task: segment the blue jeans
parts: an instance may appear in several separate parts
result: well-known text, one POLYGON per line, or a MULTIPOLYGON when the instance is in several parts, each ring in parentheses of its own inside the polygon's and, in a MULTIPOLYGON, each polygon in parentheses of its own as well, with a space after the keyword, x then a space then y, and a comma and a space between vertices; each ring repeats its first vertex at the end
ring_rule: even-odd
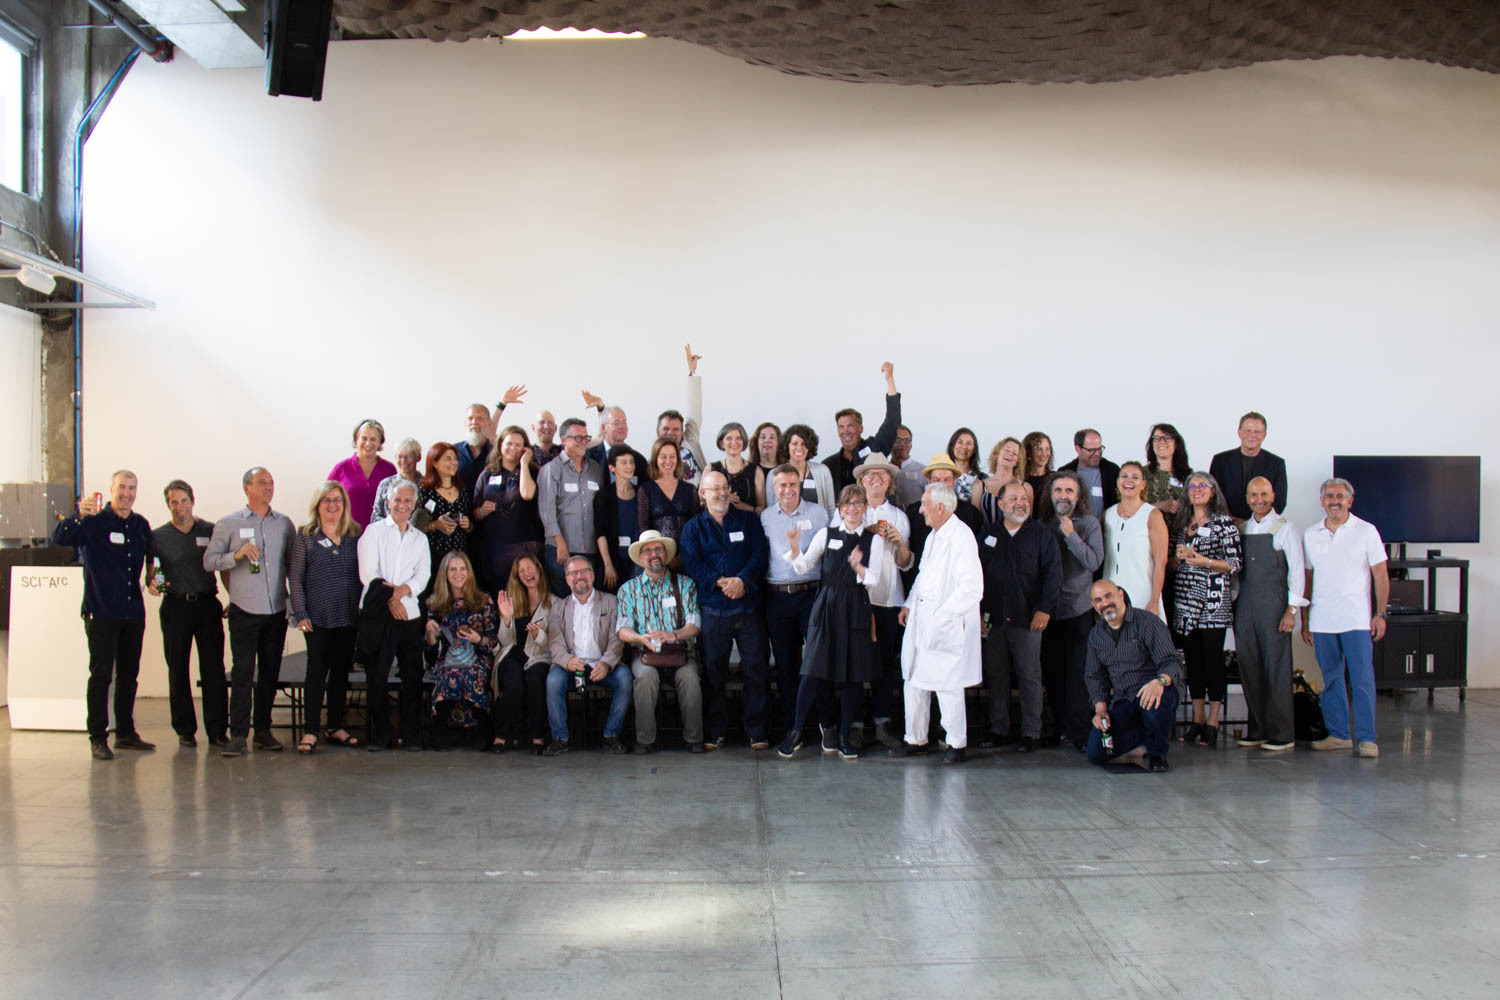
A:
POLYGON ((1373 674, 1372 638, 1368 630, 1353 630, 1339 633, 1314 633, 1314 650, 1325 685, 1320 697, 1324 723, 1331 736, 1348 738, 1350 729, 1349 702, 1351 691, 1354 711, 1354 740, 1376 742, 1375 717, 1375 682, 1373 674), (1345 685, 1345 668, 1348 672, 1348 689, 1345 685))
POLYGON ((1167 754, 1172 726, 1179 699, 1176 685, 1164 689, 1160 703, 1156 709, 1146 710, 1133 698, 1114 700, 1109 709, 1110 729, 1113 740, 1113 750, 1106 750, 1103 745, 1101 731, 1091 726, 1087 746, 1087 757, 1092 764, 1101 765, 1124 753, 1143 745, 1150 756, 1163 756, 1167 754))
POLYGON ((587 674, 577 675, 557 665, 550 666, 546 679, 546 698, 549 727, 553 738, 566 742, 568 738, 567 694, 576 676, 584 676, 586 686, 607 687, 611 690, 610 708, 603 735, 606 739, 618 737, 629 705, 633 682, 631 670, 622 664, 616 664, 601 682, 595 682, 587 678, 587 674))
POLYGON ((726 615, 701 608, 701 640, 707 686, 704 716, 706 739, 712 741, 723 739, 727 730, 727 706, 725 687, 732 643, 738 646, 744 679, 744 733, 751 742, 764 739, 767 732, 767 691, 768 644, 765 626, 758 611, 726 615))

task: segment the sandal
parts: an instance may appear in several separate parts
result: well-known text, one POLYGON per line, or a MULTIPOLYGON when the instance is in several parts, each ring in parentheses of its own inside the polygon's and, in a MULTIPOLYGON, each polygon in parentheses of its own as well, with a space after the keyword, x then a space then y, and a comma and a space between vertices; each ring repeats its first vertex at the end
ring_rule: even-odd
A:
POLYGON ((325 730, 323 737, 326 741, 333 745, 349 747, 358 747, 360 744, 358 739, 343 729, 337 730, 325 730), (339 736, 338 733, 343 733, 343 736, 339 736))
POLYGON ((310 754, 314 752, 318 742, 318 738, 312 734, 305 734, 295 748, 299 754, 304 755, 310 754))
POLYGON ((1217 746, 1218 727, 1213 725, 1205 725, 1201 729, 1198 739, 1198 746, 1212 748, 1217 746))
POLYGON ((1182 736, 1178 737, 1180 742, 1189 743, 1194 743, 1199 741, 1205 727, 1201 724, 1197 723, 1192 723, 1182 736))

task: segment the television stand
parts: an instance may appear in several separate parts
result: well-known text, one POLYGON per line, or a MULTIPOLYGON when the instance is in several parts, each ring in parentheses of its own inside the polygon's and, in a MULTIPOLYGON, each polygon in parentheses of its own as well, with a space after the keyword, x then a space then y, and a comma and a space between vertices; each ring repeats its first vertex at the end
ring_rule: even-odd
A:
POLYGON ((1374 645, 1374 669, 1377 688, 1427 688, 1430 703, 1437 687, 1458 687, 1460 702, 1465 701, 1467 681, 1468 560, 1448 558, 1415 559, 1397 558, 1388 561, 1389 570, 1425 571, 1426 608, 1419 612, 1394 615, 1387 618, 1385 637, 1374 645), (1455 569, 1460 573, 1457 611, 1438 609, 1436 594, 1436 571, 1455 569))

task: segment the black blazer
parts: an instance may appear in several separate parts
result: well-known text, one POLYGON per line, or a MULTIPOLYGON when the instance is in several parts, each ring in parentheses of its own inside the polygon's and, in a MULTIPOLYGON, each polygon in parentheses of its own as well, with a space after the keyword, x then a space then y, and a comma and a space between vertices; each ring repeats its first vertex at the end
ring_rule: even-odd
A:
MULTIPOLYGON (((1218 483, 1231 516, 1241 520, 1247 519, 1252 515, 1245 496, 1248 480, 1244 475, 1241 451, 1237 448, 1215 454, 1208 470, 1218 483)), ((1287 485, 1285 461, 1280 457, 1263 449, 1251 463, 1250 478, 1264 477, 1271 481, 1275 496, 1273 506, 1278 514, 1285 510, 1287 485)))
MULTIPOLYGON (((1090 512, 1103 523, 1103 512, 1118 502, 1117 480, 1120 466, 1106 459, 1100 460, 1101 485, 1103 493, 1102 504, 1099 497, 1089 496, 1090 512)), ((1077 473, 1079 465, 1077 458, 1060 467, 1058 471, 1069 471, 1077 473)))
POLYGON ((845 487, 854 483, 853 471, 865 460, 857 456, 859 452, 866 449, 889 456, 901 421, 901 395, 897 394, 885 396, 886 414, 875 435, 863 439, 856 448, 856 456, 851 462, 843 456, 841 444, 837 444, 836 450, 822 461, 829 469, 833 480, 835 495, 845 487))

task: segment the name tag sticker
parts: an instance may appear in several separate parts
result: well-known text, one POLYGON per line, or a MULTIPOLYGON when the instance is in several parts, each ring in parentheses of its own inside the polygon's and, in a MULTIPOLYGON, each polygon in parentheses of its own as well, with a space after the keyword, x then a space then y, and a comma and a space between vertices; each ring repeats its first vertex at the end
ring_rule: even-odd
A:
POLYGON ((207 537, 200 536, 195 538, 196 545, 199 547, 207 547, 209 543, 210 539, 207 537))
POLYGON ((993 548, 997 545, 997 537, 992 535, 985 537, 985 546, 993 548))
POLYGON ((253 539, 255 536, 255 530, 252 528, 242 528, 238 530, 240 539, 253 539))
POLYGON ((578 484, 569 482, 563 484, 564 491, 570 493, 579 493, 579 488, 578 484))
POLYGON ((1091 495, 1096 496, 1103 496, 1103 491, 1102 486, 1093 486, 1091 489, 1091 495))
POLYGON ((744 533, 741 531, 731 531, 728 535, 729 542, 744 542, 744 533))
POLYGON ((1198 537, 1209 537, 1211 534, 1211 530, 1206 525, 1198 528, 1196 533, 1198 537))
POLYGON ((331 540, 324 538, 319 540, 319 543, 322 547, 331 549, 333 547, 331 540))
POLYGON ((436 500, 434 498, 428 500, 423 506, 430 512, 435 513, 436 505, 436 500))
POLYGON ((858 458, 866 458, 869 454, 869 448, 865 447, 858 450, 856 454, 858 458))
POLYGON ((662 603, 663 608, 674 608, 678 605, 675 596, 669 595, 663 598, 662 603))
POLYGON ((630 536, 618 536, 617 541, 618 546, 628 548, 632 543, 630 536))
POLYGON ((800 519, 797 523, 797 527, 801 530, 812 530, 812 523, 810 519, 800 519))
POLYGON ((125 537, 123 532, 110 532, 108 537, 110 542, 116 544, 125 544, 125 537))
POLYGON ((807 488, 816 488, 816 482, 814 478, 809 477, 803 480, 803 486, 807 488))
POLYGON ((600 488, 598 482, 591 480, 587 484, 590 491, 596 491, 600 488))
POLYGON ((843 548, 844 544, 843 539, 833 539, 828 541, 826 547, 830 550, 839 550, 843 548))

